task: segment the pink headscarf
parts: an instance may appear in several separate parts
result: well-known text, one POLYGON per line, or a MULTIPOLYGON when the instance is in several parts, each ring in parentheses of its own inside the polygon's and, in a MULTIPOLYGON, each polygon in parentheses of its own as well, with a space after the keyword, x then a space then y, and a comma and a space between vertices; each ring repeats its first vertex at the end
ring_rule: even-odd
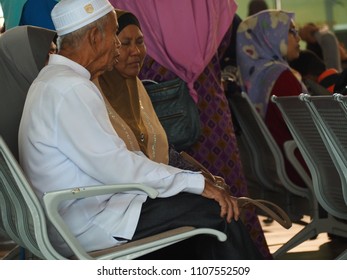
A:
POLYGON ((216 52, 220 43, 231 24, 238 5, 232 0, 174 0, 148 0, 144 1, 124 0, 109 0, 114 7, 132 12, 140 21, 145 38, 148 55, 160 64, 187 82, 191 94, 195 101, 197 101, 197 93, 193 88, 194 82, 202 72, 216 52))

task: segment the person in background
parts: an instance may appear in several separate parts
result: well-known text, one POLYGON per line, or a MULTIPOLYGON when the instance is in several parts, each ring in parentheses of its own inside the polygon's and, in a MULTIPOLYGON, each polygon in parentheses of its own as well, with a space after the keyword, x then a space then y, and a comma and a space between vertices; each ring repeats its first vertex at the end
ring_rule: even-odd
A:
POLYGON ((342 61, 341 57, 340 44, 336 36, 327 26, 319 27, 313 23, 308 23, 299 29, 299 34, 301 39, 306 42, 306 49, 310 50, 317 54, 324 62, 327 68, 331 68, 335 69, 339 72, 343 71, 342 70, 342 61))
POLYGON ((342 68, 344 71, 347 67, 347 50, 344 43, 340 41, 339 42, 339 49, 341 60, 342 68))
POLYGON ((290 62, 290 66, 294 69, 298 71, 301 75, 309 93, 312 95, 330 95, 334 93, 340 93, 346 96, 347 92, 347 69, 345 69, 341 72, 339 72, 333 68, 327 68, 324 63, 314 52, 307 50, 301 50, 299 58, 295 59, 290 62))
MULTIPOLYGON (((247 93, 261 115, 264 119, 266 124, 284 155, 286 170, 289 177, 296 185, 305 187, 304 182, 294 168, 285 157, 283 146, 284 142, 292 139, 291 134, 286 125, 279 110, 275 104, 269 101, 272 95, 283 96, 299 95, 301 93, 307 93, 307 89, 301 80, 301 76, 289 66, 288 62, 299 57, 300 52, 300 48, 299 44, 300 38, 294 22, 294 13, 280 10, 265 10, 246 18, 239 26, 237 34, 237 54, 238 64, 242 85, 242 89, 247 93)), ((303 167, 308 170, 299 150, 297 156, 303 167)))
POLYGON ((224 74, 227 76, 235 77, 237 74, 237 68, 236 47, 236 40, 237 36, 236 35, 237 29, 239 25, 242 21, 241 17, 237 14, 235 14, 230 29, 226 34, 226 38, 230 37, 230 39, 229 43, 221 56, 220 61, 220 66, 224 74))
POLYGON ((60 0, 0 0, 0 3, 3 10, 4 18, 6 26, 6 30, 20 25, 31 25, 45 28, 54 30, 54 26, 52 20, 50 16, 51 11, 56 4, 60 0))
POLYGON ((265 0, 250 0, 248 6, 248 16, 250 16, 255 14, 261 11, 269 9, 269 8, 265 0))
POLYGON ((308 91, 312 95, 329 95, 334 93, 335 84, 339 76, 339 74, 337 70, 333 68, 327 68, 322 60, 313 52, 309 50, 301 50, 299 57, 289 62, 289 65, 294 69, 299 72, 302 77, 302 80, 306 86, 308 91))
MULTIPOLYGON (((138 183, 155 188, 159 194, 156 199, 150 199, 142 192, 132 191, 68 201, 60 206, 60 213, 67 225, 86 251, 103 249, 185 225, 214 228, 225 232, 228 237, 226 242, 220 242, 211 236, 204 236, 200 239, 203 243, 196 242, 194 248, 197 258, 208 259, 258 259, 262 257, 252 241, 246 228, 240 220, 236 199, 204 178, 200 173, 180 169, 150 160, 141 151, 130 151, 112 126, 102 94, 92 81, 107 71, 111 71, 118 60, 121 44, 117 36, 118 25, 114 7, 106 0, 61 0, 52 11, 52 17, 58 36, 58 54, 51 55, 47 66, 43 68, 29 89, 21 121, 19 135, 20 158, 21 166, 31 182, 39 198, 47 191, 83 186, 111 184, 138 183)), ((71 252, 58 233, 51 226, 49 235, 57 250, 65 256, 70 256, 71 252)))
MULTIPOLYGON (((231 28, 230 28, 236 8, 234 1, 202 1, 198 0, 192 1, 179 0, 174 2, 170 1, 160 1, 152 0, 148 2, 136 1, 111 1, 114 6, 131 11, 140 21, 147 48, 147 55, 139 76, 142 79, 147 79, 159 82, 170 80, 178 76, 188 83, 192 97, 196 100, 200 115, 200 120, 202 128, 202 134, 199 139, 187 152, 206 167, 212 173, 225 179, 233 196, 248 196, 247 184, 244 176, 230 111, 221 80, 221 70, 220 63, 221 55, 230 42, 231 28)), ((243 211, 241 218, 250 232, 253 240, 265 258, 272 258, 254 208, 243 211)))
POLYGON ((0 38, 0 82, 1 86, 0 103, 0 134, 4 139, 14 156, 18 161, 18 133, 19 125, 28 89, 33 81, 44 66, 49 56, 50 48, 53 39, 56 33, 50 30, 31 26, 19 26, 6 31, 0 38))

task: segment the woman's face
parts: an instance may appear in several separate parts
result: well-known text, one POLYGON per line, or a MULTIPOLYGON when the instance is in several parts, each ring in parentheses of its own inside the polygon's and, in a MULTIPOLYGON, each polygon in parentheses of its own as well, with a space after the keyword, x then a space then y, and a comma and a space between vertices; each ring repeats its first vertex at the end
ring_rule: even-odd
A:
POLYGON ((143 33, 141 31, 136 25, 128 25, 119 33, 118 37, 121 42, 120 55, 118 58, 118 63, 116 63, 115 67, 123 77, 127 78, 134 77, 138 75, 143 64, 143 61, 146 55, 146 47, 144 43, 143 33))
POLYGON ((293 22, 290 24, 290 28, 288 34, 288 44, 287 57, 287 61, 291 61, 299 57, 300 51, 300 44, 299 46, 300 37, 298 33, 298 31, 295 27, 295 26, 293 22))

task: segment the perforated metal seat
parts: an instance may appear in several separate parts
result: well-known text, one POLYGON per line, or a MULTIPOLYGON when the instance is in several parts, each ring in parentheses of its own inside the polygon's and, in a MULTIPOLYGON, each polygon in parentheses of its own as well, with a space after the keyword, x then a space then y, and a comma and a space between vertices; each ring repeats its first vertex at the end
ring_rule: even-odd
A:
MULTIPOLYGON (((294 96, 288 97, 279 97, 273 96, 272 99, 281 111, 284 118, 308 166, 311 173, 314 193, 317 200, 321 206, 328 213, 327 217, 318 215, 314 217, 311 223, 290 240, 287 243, 287 248, 293 247, 313 236, 323 232, 334 234, 345 237, 347 237, 347 206, 343 198, 342 183, 342 178, 335 164, 336 160, 330 149, 331 143, 326 136, 322 126, 318 125, 316 117, 305 103, 304 94, 299 97, 294 96)), ((275 251, 275 256, 282 254, 284 250, 275 251)), ((321 98, 326 98, 330 99, 332 97, 318 97, 321 98)))
MULTIPOLYGON (((240 93, 236 92, 228 96, 230 106, 231 110, 241 129, 241 134, 237 136, 243 165, 248 167, 245 171, 245 175, 251 185, 260 190, 262 194, 269 194, 265 198, 269 200, 274 197, 280 198, 284 204, 284 208, 293 220, 298 220, 302 213, 296 213, 296 209, 291 205, 293 200, 298 197, 308 200, 310 204, 309 208, 310 215, 314 215, 315 207, 312 191, 304 187, 295 185, 288 177, 285 168, 283 155, 267 126, 245 92, 240 93)), ((309 177, 298 161, 293 162, 295 169, 301 173, 306 184, 310 186, 312 183, 309 177)), ((288 155, 293 152, 294 143, 291 141, 286 143, 284 149, 288 151, 288 155)), ((290 159, 295 159, 294 154, 290 159)))

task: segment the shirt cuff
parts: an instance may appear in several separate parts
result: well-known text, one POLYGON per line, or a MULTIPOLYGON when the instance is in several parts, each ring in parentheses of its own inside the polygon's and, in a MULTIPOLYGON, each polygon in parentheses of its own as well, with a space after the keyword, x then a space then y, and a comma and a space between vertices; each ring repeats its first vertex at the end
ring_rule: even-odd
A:
POLYGON ((190 193, 197 194, 201 194, 203 191, 205 187, 205 179, 203 175, 201 173, 197 172, 184 172, 179 175, 185 176, 185 180, 187 183, 187 187, 186 185, 185 191, 190 193))

